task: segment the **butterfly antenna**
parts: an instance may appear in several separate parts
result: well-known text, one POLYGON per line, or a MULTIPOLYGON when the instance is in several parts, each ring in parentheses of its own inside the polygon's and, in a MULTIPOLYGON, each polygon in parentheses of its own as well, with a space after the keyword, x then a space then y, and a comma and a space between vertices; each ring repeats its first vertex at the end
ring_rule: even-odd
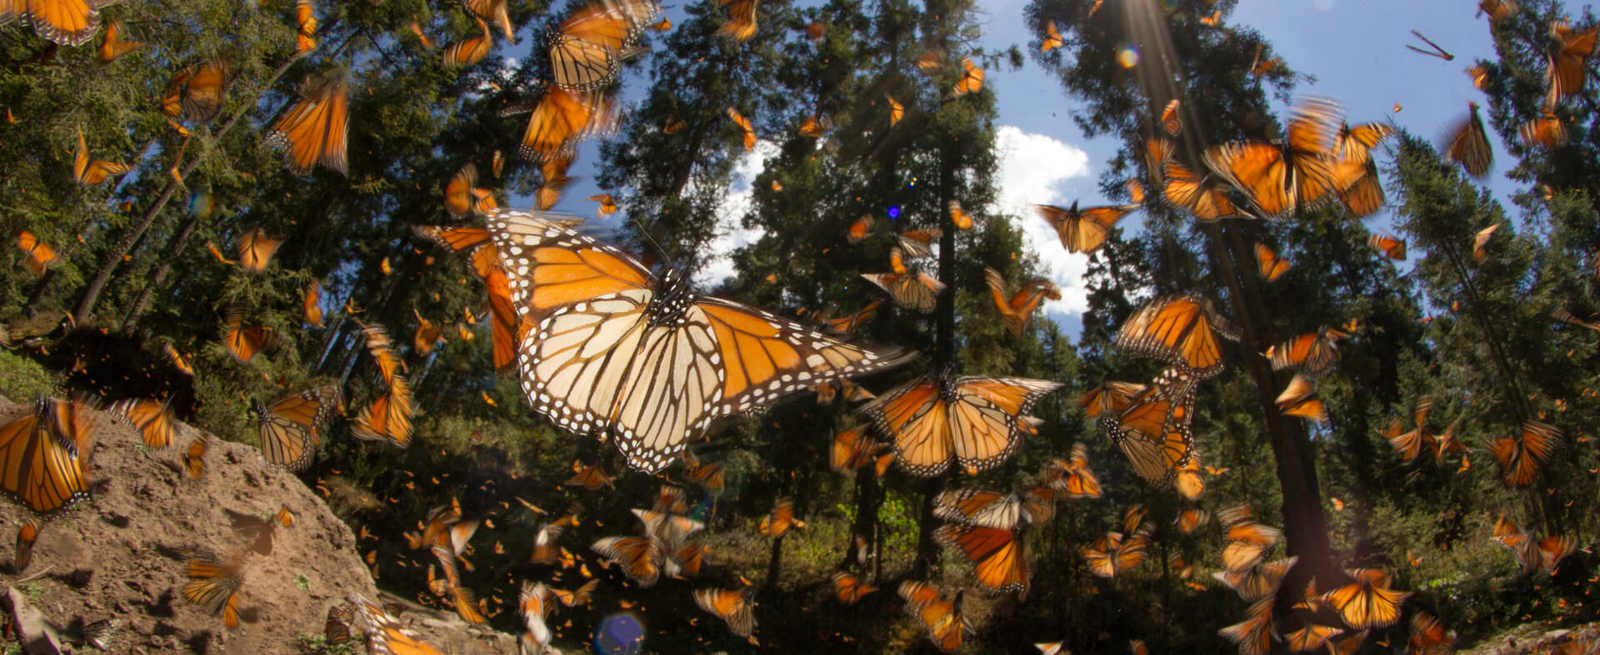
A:
POLYGON ((669 254, 666 251, 653 237, 650 232, 642 222, 635 217, 630 217, 630 221, 636 226, 640 235, 648 242, 663 261, 667 261, 670 266, 676 266, 669 254))

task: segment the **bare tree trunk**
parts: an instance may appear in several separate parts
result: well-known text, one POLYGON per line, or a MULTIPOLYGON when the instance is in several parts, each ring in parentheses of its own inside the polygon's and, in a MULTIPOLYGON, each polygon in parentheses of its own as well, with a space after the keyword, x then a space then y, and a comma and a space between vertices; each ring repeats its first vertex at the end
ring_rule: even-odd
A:
POLYGON ((200 215, 191 215, 174 235, 163 253, 159 264, 123 319, 121 326, 128 329, 136 324, 138 319, 149 304, 156 290, 160 288, 175 262, 182 253, 189 238, 193 233, 201 219, 200 215))
MULTIPOLYGON (((74 315, 81 322, 89 321, 97 304, 117 267, 159 215, 161 211, 178 189, 177 180, 169 180, 155 200, 137 222, 125 231, 107 252, 100 267, 90 279, 74 311, 74 315)), ((295 55, 280 65, 263 85, 254 100, 241 106, 212 137, 217 143, 247 114, 256 107, 256 100, 280 78, 301 55, 295 55)), ((201 160, 197 153, 183 168, 179 176, 188 177, 198 166, 201 160)))
MULTIPOLYGON (((1300 589, 1313 577, 1327 585, 1345 577, 1332 559, 1316 470, 1304 428, 1288 422, 1277 406, 1276 393, 1288 383, 1269 368, 1265 359, 1253 355, 1264 350, 1273 337, 1264 302, 1256 279, 1248 274, 1240 275, 1234 262, 1249 260, 1249 253, 1241 254, 1242 247, 1229 248, 1222 231, 1231 229, 1212 224, 1206 226, 1212 259, 1227 282, 1236 320, 1241 329, 1240 348, 1255 384, 1257 401, 1263 412, 1280 486, 1288 553, 1301 558, 1289 574, 1284 589, 1300 589)), ((1235 247, 1243 243, 1234 238, 1235 247)))

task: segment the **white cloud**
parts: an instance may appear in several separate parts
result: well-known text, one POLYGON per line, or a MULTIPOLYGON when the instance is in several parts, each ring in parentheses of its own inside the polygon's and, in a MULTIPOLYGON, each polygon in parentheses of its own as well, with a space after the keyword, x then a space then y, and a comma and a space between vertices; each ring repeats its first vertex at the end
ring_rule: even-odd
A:
POLYGON ((1039 216, 1033 205, 1038 204, 1070 205, 1063 187, 1066 180, 1089 175, 1088 155, 1085 151, 1046 135, 1026 133, 1014 126, 1002 126, 998 129, 995 149, 999 165, 997 180, 999 195, 994 209, 996 214, 1010 217, 1024 233, 1026 246, 1036 252, 1044 268, 1044 274, 1062 289, 1062 300, 1045 302, 1044 309, 1049 314, 1082 314, 1088 310, 1087 291, 1084 279, 1088 264, 1088 255, 1066 252, 1053 228, 1039 216))
POLYGON ((764 171, 767 160, 779 153, 778 145, 763 140, 758 142, 753 150, 745 154, 735 163, 728 193, 718 210, 717 234, 708 245, 709 256, 692 278, 697 285, 714 287, 737 274, 732 256, 738 249, 756 242, 766 234, 764 229, 743 227, 742 220, 752 206, 754 180, 764 171))

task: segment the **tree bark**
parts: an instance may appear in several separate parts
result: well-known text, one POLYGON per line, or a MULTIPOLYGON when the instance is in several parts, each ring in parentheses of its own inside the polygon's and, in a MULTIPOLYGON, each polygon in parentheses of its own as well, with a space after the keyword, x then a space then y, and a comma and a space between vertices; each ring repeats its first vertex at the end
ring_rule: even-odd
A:
POLYGON ((134 325, 148 305, 155 291, 160 288, 175 262, 182 253, 189 238, 202 218, 198 215, 191 215, 175 234, 162 255, 160 263, 122 320, 121 327, 128 328, 134 325))
POLYGON ((1273 336, 1263 298, 1256 280, 1248 274, 1240 275, 1234 262, 1249 260, 1249 253, 1242 253, 1241 240, 1232 238, 1233 248, 1229 248, 1223 232, 1233 237, 1232 230, 1213 223, 1206 226, 1212 258, 1228 284, 1231 303, 1241 331, 1239 346, 1255 384, 1257 400, 1262 409, 1280 486, 1288 554, 1299 557, 1298 564, 1287 573, 1284 589, 1301 589, 1313 576, 1327 586, 1345 577, 1332 558, 1315 466, 1304 430, 1288 422, 1276 404, 1277 390, 1288 383, 1268 367, 1266 359, 1255 355, 1263 351, 1273 336))

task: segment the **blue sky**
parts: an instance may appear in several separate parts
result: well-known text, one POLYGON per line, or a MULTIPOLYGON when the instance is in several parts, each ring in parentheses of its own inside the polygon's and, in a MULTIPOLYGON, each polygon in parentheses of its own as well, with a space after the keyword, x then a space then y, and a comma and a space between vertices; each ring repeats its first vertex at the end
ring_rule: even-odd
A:
MULTIPOLYGON (((1431 0, 1241 0, 1227 23, 1257 28, 1294 69, 1316 77, 1316 83, 1302 82, 1296 95, 1320 95, 1341 101, 1353 122, 1392 119, 1399 125, 1419 134, 1438 137, 1448 124, 1466 115, 1468 101, 1482 98, 1463 71, 1473 60, 1494 56, 1486 19, 1474 16, 1474 3, 1431 0), (1409 33, 1415 28, 1457 56, 1449 62, 1408 51, 1406 44, 1424 45, 1409 33)), ((1078 200, 1089 206, 1104 201, 1097 189, 1098 175, 1117 148, 1116 142, 1084 139, 1069 116, 1075 103, 1066 97, 1058 81, 1030 59, 1020 70, 989 70, 986 83, 998 98, 1001 202, 990 211, 1012 215, 1029 234, 1029 245, 1065 293, 1063 300, 1046 306, 1047 313, 1075 336, 1084 310, 1081 276, 1088 259, 1064 252, 1051 229, 1026 206, 1035 203, 1066 205, 1078 200)), ((1027 52, 1035 36, 1026 29, 1023 12, 1028 0, 982 0, 983 48, 995 53, 1016 45, 1027 52)), ((747 205, 748 180, 761 170, 759 152, 742 165, 729 202, 725 234, 713 247, 727 251, 760 236, 737 229, 737 217, 747 205)), ((582 175, 555 209, 593 217, 596 204, 583 198, 598 192, 592 183, 598 148, 586 143, 573 173, 582 175)), ((1497 166, 1490 185, 1503 198, 1516 187, 1501 174, 1508 159, 1494 136, 1497 166)), ((1386 210, 1367 220, 1374 229, 1387 229, 1393 214, 1386 210)), ((637 74, 625 82, 630 92, 648 82, 637 74)), ((667 12, 676 21, 681 12, 667 12)), ((513 206, 530 204, 521 198, 513 206)))

